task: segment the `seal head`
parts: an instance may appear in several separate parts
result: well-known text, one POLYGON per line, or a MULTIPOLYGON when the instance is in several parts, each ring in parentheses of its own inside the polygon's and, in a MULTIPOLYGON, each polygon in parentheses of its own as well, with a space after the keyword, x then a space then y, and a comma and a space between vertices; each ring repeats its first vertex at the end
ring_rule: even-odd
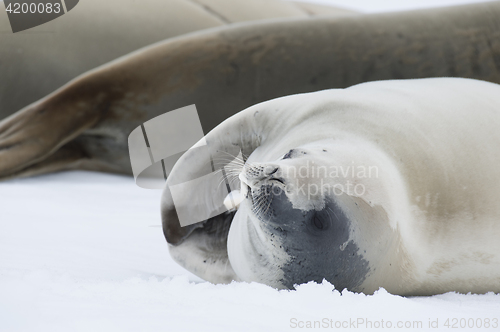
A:
POLYGON ((330 157, 326 149, 292 149, 275 163, 263 164, 254 163, 244 169, 240 175, 242 192, 246 192, 245 198, 233 220, 228 237, 228 249, 229 259, 237 275, 245 281, 254 281, 269 284, 279 288, 293 288, 294 285, 310 281, 320 282, 325 278, 339 289, 359 289, 369 270, 368 263, 351 237, 353 230, 353 223, 342 209, 340 200, 328 190, 330 184, 325 177, 315 177, 318 163, 326 162, 330 157), (315 164, 311 166, 310 159, 315 159, 315 164), (296 170, 301 170, 302 177, 296 170))

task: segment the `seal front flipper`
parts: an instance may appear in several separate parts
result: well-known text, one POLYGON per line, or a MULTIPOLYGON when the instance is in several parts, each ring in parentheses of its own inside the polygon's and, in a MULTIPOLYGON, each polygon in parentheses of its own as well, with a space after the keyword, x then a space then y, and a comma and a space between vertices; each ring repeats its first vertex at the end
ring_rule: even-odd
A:
POLYGON ((82 169, 82 164, 89 160, 88 156, 82 148, 76 142, 69 142, 68 144, 62 147, 55 152, 39 162, 26 167, 12 173, 2 178, 2 180, 7 180, 13 178, 18 178, 29 177, 58 171, 82 169))
POLYGON ((233 270, 228 258, 227 245, 228 232, 236 212, 232 210, 223 212, 219 214, 212 212, 224 206, 224 198, 228 193, 228 186, 232 186, 237 180, 233 169, 225 167, 230 164, 236 159, 235 164, 242 166, 243 160, 238 158, 240 150, 243 156, 250 155, 259 145, 262 139, 258 132, 264 127, 258 123, 248 110, 239 113, 225 121, 209 133, 196 147, 189 150, 178 160, 168 177, 162 196, 161 207, 162 221, 164 234, 169 246, 170 253, 174 260, 191 272, 206 280, 216 283, 228 283, 234 280, 240 280, 233 270), (180 185, 182 194, 189 199, 184 200, 186 206, 179 205, 172 193, 180 185), (182 219, 186 214, 197 222, 183 225, 182 219), (228 170, 223 177, 219 177, 222 168, 228 170), (195 219, 205 212, 207 219, 195 219), (225 184, 226 175, 231 178, 225 184))

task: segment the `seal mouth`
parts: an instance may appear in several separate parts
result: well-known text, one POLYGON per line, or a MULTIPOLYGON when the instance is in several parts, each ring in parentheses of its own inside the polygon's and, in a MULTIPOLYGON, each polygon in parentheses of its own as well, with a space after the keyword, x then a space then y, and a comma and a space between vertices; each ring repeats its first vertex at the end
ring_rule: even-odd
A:
POLYGON ((263 180, 259 180, 257 181, 252 185, 248 182, 251 182, 247 180, 244 175, 240 173, 239 178, 241 182, 241 191, 245 198, 248 198, 249 193, 250 193, 253 189, 261 187, 266 185, 266 183, 271 183, 271 185, 278 185, 278 183, 283 186, 286 186, 284 179, 280 177, 272 177, 271 175, 275 174, 277 172, 277 168, 276 170, 269 174, 270 177, 263 180), (262 182, 266 182, 263 185, 262 182))
POLYGON ((275 196, 279 196, 283 190, 282 186, 282 182, 277 182, 273 181, 268 183, 264 184, 258 188, 255 188, 249 191, 249 198, 252 212, 259 220, 268 222, 274 214, 274 210, 273 203, 275 196))
POLYGON ((269 179, 269 181, 277 182, 283 185, 284 187, 285 185, 285 183, 283 179, 281 178, 271 178, 273 179, 269 179))
POLYGON ((249 200, 252 213, 259 219, 262 221, 266 221, 272 216, 273 212, 272 202, 275 195, 279 195, 284 191, 286 191, 286 185, 284 179, 280 177, 274 177, 274 176, 280 168, 274 166, 274 169, 269 171, 262 177, 250 181, 243 172, 238 175, 241 182, 241 191, 243 198, 249 200))

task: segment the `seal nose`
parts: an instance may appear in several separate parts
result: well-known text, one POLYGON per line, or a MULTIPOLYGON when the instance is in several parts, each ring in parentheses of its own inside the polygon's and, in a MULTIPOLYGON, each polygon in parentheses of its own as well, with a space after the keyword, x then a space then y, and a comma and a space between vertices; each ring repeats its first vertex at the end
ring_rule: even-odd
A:
POLYGON ((258 186, 260 182, 265 180, 272 179, 274 174, 278 172, 280 166, 272 165, 261 165, 255 164, 248 167, 241 173, 240 173, 239 177, 242 182, 247 184, 252 187, 258 186))
POLYGON ((268 177, 274 174, 278 171, 279 167, 276 166, 272 166, 270 165, 266 167, 264 171, 264 176, 268 177))

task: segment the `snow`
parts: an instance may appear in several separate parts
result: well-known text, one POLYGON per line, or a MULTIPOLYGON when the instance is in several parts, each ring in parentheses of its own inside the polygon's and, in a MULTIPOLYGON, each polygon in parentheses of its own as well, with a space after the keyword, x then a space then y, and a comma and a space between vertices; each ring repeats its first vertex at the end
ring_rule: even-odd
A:
MULTIPOLYGON (((354 323, 369 320, 374 328, 379 324, 412 324, 417 321, 422 322, 422 331, 429 330, 429 321, 437 320, 442 329, 447 318, 500 319, 500 296, 492 294, 480 295, 463 295, 451 293, 430 297, 405 298, 388 294, 384 289, 371 296, 335 291, 329 283, 299 285, 295 291, 279 291, 260 284, 234 283, 227 285, 214 285, 204 281, 184 270, 171 259, 160 227, 159 202, 161 191, 137 188, 131 177, 88 172, 65 172, 27 179, 12 180, 0 184, 1 213, 0 228, 0 331, 234 331, 276 331, 301 330, 315 321, 327 330, 343 323, 347 330, 356 330, 354 323)), ((358 324, 360 330, 367 324, 358 324)))

